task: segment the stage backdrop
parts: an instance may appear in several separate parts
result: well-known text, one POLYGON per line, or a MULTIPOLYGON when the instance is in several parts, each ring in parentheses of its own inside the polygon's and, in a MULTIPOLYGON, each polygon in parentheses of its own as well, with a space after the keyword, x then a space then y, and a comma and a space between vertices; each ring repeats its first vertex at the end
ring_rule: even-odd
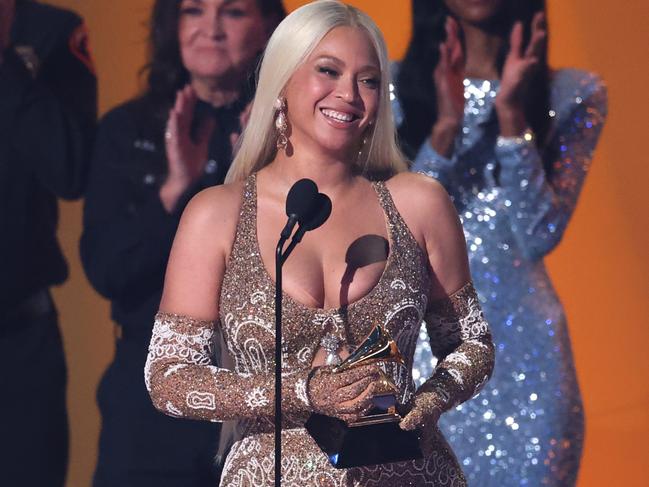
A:
MULTIPOLYGON (((547 261, 556 286, 567 311, 587 417, 587 436, 579 485, 584 487, 618 485, 645 486, 649 471, 646 453, 646 439, 649 435, 649 304, 647 288, 649 235, 647 214, 649 210, 649 138, 647 130, 649 75, 649 40, 646 28, 649 6, 645 0, 629 0, 615 4, 605 0, 549 0, 550 58, 554 67, 573 66, 596 71, 604 77, 609 87, 610 115, 579 205, 562 243, 547 261)), ((81 203, 62 204, 60 236, 71 266, 71 279, 54 293, 60 310, 69 370, 69 406, 71 421, 71 451, 68 487, 88 487, 95 462, 99 418, 94 398, 97 383, 113 352, 113 331, 107 303, 90 288, 79 264, 78 245, 81 228, 81 203)), ((145 56, 146 23, 152 0, 58 0, 51 3, 74 9, 87 19, 99 80, 101 114, 135 94, 141 85, 137 75, 145 56)), ((409 1, 360 0, 352 2, 370 14, 385 33, 393 60, 402 57, 410 34, 409 1)), ((293 9, 305 2, 289 0, 286 7, 293 9)))

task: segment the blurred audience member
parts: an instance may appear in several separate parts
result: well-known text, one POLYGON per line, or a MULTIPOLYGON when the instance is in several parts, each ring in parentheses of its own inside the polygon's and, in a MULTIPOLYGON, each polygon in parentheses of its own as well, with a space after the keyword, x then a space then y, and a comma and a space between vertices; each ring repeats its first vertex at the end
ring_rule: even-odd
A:
POLYGON ((65 282, 68 274, 67 265, 56 237, 58 215, 57 198, 76 199, 82 195, 96 117, 96 82, 87 44, 87 33, 81 18, 72 12, 30 1, 0 0, 0 346, 2 350, 0 387, 3 399, 0 403, 0 473, 3 485, 27 487, 64 486, 68 453, 68 426, 66 408, 66 369, 56 310, 48 288, 65 282))
MULTIPOLYGON (((414 33, 396 79, 398 100, 403 110, 402 139, 415 158, 413 169, 437 178, 449 192, 463 221, 473 279, 496 344, 496 364, 493 376, 477 400, 470 401, 441 418, 440 423, 465 470, 470 486, 538 485, 571 486, 576 482, 583 440, 583 410, 565 314, 542 261, 560 242, 578 201, 606 116, 606 89, 598 75, 574 69, 551 70, 547 62, 547 31, 544 0, 413 0, 414 33)), ((422 379, 431 373, 431 351, 422 340, 415 353, 422 379)))
POLYGON ((82 261, 91 284, 112 303, 112 317, 118 326, 115 356, 99 386, 98 399, 102 420, 98 463, 94 478, 94 487, 195 487, 217 486, 218 472, 213 462, 219 437, 219 424, 174 420, 155 411, 149 399, 142 374, 154 316, 160 302, 167 259, 182 210, 190 198, 203 188, 222 183, 232 158, 232 148, 245 121, 254 86, 252 72, 268 38, 285 13, 280 0, 156 0, 150 23, 150 49, 146 92, 106 114, 101 123, 95 148, 85 209, 81 253, 82 261))

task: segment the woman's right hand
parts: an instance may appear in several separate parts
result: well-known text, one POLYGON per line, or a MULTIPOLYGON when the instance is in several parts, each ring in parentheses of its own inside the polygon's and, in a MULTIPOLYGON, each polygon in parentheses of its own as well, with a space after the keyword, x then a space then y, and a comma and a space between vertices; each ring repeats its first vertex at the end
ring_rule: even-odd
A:
POLYGON ((172 211, 181 195, 202 175, 208 156, 209 141, 215 126, 214 119, 206 118, 193 138, 191 131, 197 96, 190 84, 185 87, 178 91, 175 103, 170 111, 165 132, 165 144, 168 163, 168 176, 160 190, 160 194, 163 204, 168 211, 172 211))
POLYGON ((463 118, 464 108, 464 53, 459 37, 459 24, 451 17, 447 17, 445 26, 446 32, 446 40, 439 45, 439 61, 433 73, 433 79, 436 91, 437 113, 437 119, 432 129, 431 144, 436 151, 441 155, 448 157, 452 151, 454 140, 463 118))
POLYGON ((307 385, 308 396, 315 412, 340 419, 349 423, 359 419, 374 407, 372 401, 374 396, 381 393, 383 372, 377 363, 354 367, 341 372, 333 373, 333 366, 326 366, 316 367, 312 373, 307 385))

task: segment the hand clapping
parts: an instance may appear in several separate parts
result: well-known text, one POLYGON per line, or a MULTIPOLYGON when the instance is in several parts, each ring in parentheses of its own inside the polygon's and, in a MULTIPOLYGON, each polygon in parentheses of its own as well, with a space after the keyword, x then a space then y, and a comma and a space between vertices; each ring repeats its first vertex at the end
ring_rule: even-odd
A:
POLYGON ((439 60, 433 73, 433 79, 435 87, 437 110, 437 119, 432 129, 431 138, 431 145, 440 154, 449 157, 452 150, 455 137, 463 119, 464 107, 464 88, 463 84, 465 59, 463 49, 459 37, 459 25, 453 18, 448 17, 445 24, 446 34, 446 40, 439 45, 439 60))
POLYGON ((523 44, 523 25, 520 21, 515 23, 510 36, 510 49, 505 60, 501 76, 501 85, 495 102, 495 106, 500 122, 501 134, 507 136, 518 135, 524 131, 527 126, 524 115, 525 100, 529 96, 528 89, 533 76, 541 63, 547 36, 544 13, 540 12, 533 17, 530 40, 526 48, 523 44))
POLYGON ((160 191, 160 195, 164 206, 169 212, 173 209, 183 192, 202 175, 207 161, 210 137, 216 125, 212 118, 207 118, 198 129, 196 135, 192 137, 192 125, 196 103, 198 99, 195 90, 188 85, 177 92, 176 101, 169 113, 165 134, 166 153, 168 162, 168 176, 160 191))

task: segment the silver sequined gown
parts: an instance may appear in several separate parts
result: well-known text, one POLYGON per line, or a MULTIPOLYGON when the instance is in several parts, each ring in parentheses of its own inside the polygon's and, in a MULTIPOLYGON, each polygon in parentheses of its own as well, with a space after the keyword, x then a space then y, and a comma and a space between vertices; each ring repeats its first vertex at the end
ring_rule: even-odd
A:
MULTIPOLYGON (((384 271, 377 285, 363 298, 338 309, 318 309, 306 307, 285 294, 283 308, 283 339, 285 354, 282 364, 282 409, 285 421, 282 432, 282 486, 287 487, 401 487, 409 486, 462 487, 467 484, 456 459, 435 424, 425 425, 430 435, 423 459, 361 468, 335 469, 303 427, 312 410, 307 393, 307 379, 313 359, 325 336, 332 334, 351 346, 357 346, 376 324, 382 324, 396 341, 407 363, 407 367, 387 368, 400 392, 398 401, 405 402, 415 394, 420 400, 426 394, 435 394, 443 411, 471 397, 487 380, 493 365, 493 345, 472 284, 468 283, 448 298, 430 303, 427 298, 431 283, 426 256, 400 216, 385 185, 375 181, 374 187, 386 217, 390 250, 384 271), (431 378, 415 392, 410 369, 420 324, 425 316, 435 348, 445 355, 431 378)), ((157 408, 172 416, 216 421, 238 420, 243 438, 235 443, 225 461, 221 483, 222 487, 272 487, 274 476, 273 411, 274 407, 274 284, 261 259, 256 233, 256 178, 253 174, 247 181, 235 239, 222 284, 219 314, 227 348, 235 363, 234 371, 215 367, 211 361, 211 345, 216 323, 160 312, 156 317, 145 372, 145 383, 157 408)))
MULTIPOLYGON (((578 473, 584 433, 584 420, 581 397, 575 372, 565 315, 542 260, 560 241, 577 202, 606 114, 606 90, 600 78, 582 71, 567 69, 553 72, 551 87, 551 105, 552 128, 548 138, 548 153, 554 154, 552 175, 549 179, 543 168, 542 156, 533 141, 507 139, 497 142, 498 128, 493 104, 499 87, 498 81, 465 79, 465 108, 463 124, 455 142, 454 154, 450 160, 438 155, 426 141, 413 164, 413 169, 439 179, 452 197, 463 222, 473 278, 486 317, 491 326, 496 346, 496 363, 493 378, 478 397, 459 406, 441 419, 440 424, 458 457, 471 486, 489 486, 548 485, 566 487, 574 484, 578 473)), ((419 340, 415 357, 415 376, 423 380, 431 374, 433 360, 427 341, 419 340)), ((393 93, 396 119, 400 122, 401 110, 393 93)))

